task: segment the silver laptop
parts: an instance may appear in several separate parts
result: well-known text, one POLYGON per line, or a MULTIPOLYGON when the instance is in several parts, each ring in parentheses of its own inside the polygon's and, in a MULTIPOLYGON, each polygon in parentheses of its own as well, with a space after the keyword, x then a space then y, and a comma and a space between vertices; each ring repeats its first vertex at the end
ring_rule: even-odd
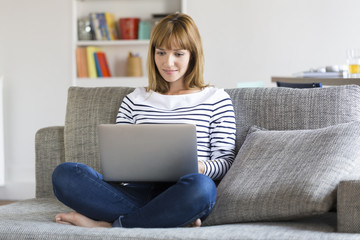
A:
POLYGON ((196 126, 188 124, 136 124, 126 125, 102 124, 98 127, 100 158, 103 177, 105 181, 118 181, 127 182, 138 181, 142 182, 150 181, 154 182, 177 181, 180 177, 190 173, 194 173, 198 172, 197 152, 196 126))

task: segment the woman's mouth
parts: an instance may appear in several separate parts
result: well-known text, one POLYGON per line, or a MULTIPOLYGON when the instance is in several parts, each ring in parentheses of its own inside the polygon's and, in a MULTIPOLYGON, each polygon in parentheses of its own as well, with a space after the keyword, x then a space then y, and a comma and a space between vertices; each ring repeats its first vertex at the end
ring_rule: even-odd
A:
POLYGON ((163 69, 163 71, 167 74, 172 74, 176 72, 177 72, 177 70, 167 69, 163 69))

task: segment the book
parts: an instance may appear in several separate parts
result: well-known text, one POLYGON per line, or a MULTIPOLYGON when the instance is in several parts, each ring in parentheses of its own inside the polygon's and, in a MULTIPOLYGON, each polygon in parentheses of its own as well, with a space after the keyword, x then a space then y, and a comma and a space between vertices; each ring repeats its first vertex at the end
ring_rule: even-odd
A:
POLYGON ((108 39, 110 40, 114 40, 118 39, 118 35, 116 27, 116 22, 114 14, 106 12, 105 15, 106 23, 108 30, 109 35, 108 39))
POLYGON ((91 28, 93 33, 93 40, 115 40, 118 38, 117 35, 116 23, 114 15, 112 13, 104 12, 94 12, 89 14, 91 28))
POLYGON ((87 58, 88 68, 88 74, 90 78, 96 78, 98 76, 97 73, 95 60, 94 55, 95 52, 103 51, 100 48, 92 46, 87 46, 89 47, 86 47, 87 58))
POLYGON ((94 52, 93 54, 96 68, 97 76, 99 77, 103 77, 100 67, 99 60, 97 54, 99 52, 94 52))
POLYGON ((99 65, 99 67, 102 77, 111 77, 111 75, 107 60, 106 55, 104 52, 97 52, 96 54, 99 65))
POLYGON ((99 25, 100 35, 100 39, 98 40, 110 40, 109 31, 108 33, 108 28, 105 17, 105 13, 96 13, 96 17, 99 25))
POLYGON ((90 20, 90 24, 93 32, 94 40, 102 40, 102 38, 100 28, 99 22, 97 16, 97 14, 95 13, 91 13, 89 14, 90 20))
POLYGON ((104 54, 104 56, 100 62, 101 66, 103 63, 106 73, 106 77, 112 77, 112 76, 109 66, 106 56, 104 54))
POLYGON ((78 47, 77 49, 76 47, 76 58, 77 76, 80 78, 85 78, 89 77, 88 66, 87 59, 87 55, 86 48, 82 47, 78 47))

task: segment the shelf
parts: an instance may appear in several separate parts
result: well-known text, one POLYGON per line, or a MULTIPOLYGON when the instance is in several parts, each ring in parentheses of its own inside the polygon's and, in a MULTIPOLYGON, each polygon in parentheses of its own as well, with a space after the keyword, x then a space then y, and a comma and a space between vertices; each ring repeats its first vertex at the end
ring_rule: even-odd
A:
POLYGON ((127 46, 138 46, 147 45, 149 44, 149 40, 114 40, 102 41, 96 40, 93 40, 89 41, 77 41, 76 44, 78 46, 122 46, 120 45, 127 46))
POLYGON ((107 40, 103 41, 95 40, 78 40, 78 30, 77 19, 89 16, 89 13, 95 13, 108 12, 114 14, 117 24, 120 18, 133 17, 137 17, 143 20, 151 20, 153 14, 163 13, 164 14, 178 12, 185 12, 186 6, 186 0, 72 0, 72 27, 73 31, 72 42, 72 80, 71 85, 75 86, 88 87, 115 86, 121 86, 134 87, 147 86, 148 82, 148 77, 126 77, 126 69, 129 52, 133 53, 141 57, 141 65, 143 74, 146 74, 146 62, 150 40, 107 40), (87 47, 89 46, 95 46, 105 53, 112 78, 77 78, 76 48, 81 47, 87 47))
POLYGON ((113 77, 111 78, 78 78, 77 77, 75 86, 84 87, 100 87, 98 86, 107 87, 121 86, 126 87, 143 87, 147 86, 148 81, 147 77, 113 77))

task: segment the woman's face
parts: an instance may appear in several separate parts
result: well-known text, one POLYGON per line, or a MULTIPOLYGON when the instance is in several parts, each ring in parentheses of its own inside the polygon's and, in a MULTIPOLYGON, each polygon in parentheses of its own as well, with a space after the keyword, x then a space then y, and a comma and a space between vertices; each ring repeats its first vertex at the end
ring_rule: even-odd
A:
POLYGON ((155 63, 160 74, 167 82, 172 83, 180 81, 184 81, 184 76, 187 71, 190 59, 190 51, 176 47, 172 45, 170 50, 165 47, 160 47, 155 49, 155 63))

